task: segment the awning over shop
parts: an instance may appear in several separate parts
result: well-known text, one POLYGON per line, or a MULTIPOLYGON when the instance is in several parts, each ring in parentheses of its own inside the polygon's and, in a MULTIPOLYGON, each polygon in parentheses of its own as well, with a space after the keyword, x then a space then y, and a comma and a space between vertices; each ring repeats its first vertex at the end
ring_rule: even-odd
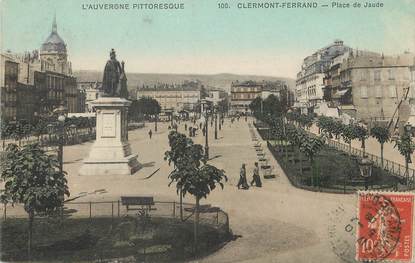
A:
POLYGON ((338 99, 343 97, 349 90, 350 89, 346 89, 344 90, 340 90, 336 92, 333 96, 333 98, 338 99))

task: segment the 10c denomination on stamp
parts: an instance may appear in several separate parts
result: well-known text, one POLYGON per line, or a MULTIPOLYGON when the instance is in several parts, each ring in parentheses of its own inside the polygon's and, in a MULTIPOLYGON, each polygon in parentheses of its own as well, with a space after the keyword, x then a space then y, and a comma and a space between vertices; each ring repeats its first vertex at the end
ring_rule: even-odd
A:
POLYGON ((358 213, 359 225, 357 233, 356 252, 356 260, 362 260, 375 261, 379 260, 400 261, 411 261, 413 254, 412 248, 413 246, 413 215, 414 195, 410 193, 380 192, 359 192, 358 197, 358 213))

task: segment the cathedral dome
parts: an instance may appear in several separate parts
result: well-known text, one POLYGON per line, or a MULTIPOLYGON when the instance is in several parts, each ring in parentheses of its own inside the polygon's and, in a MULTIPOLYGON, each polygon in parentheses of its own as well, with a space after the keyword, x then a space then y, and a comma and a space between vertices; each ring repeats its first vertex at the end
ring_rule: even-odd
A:
POLYGON ((53 52, 66 53, 66 45, 65 43, 59 35, 57 31, 56 17, 54 17, 54 19, 52 27, 52 31, 51 33, 42 45, 41 48, 41 52, 53 52))

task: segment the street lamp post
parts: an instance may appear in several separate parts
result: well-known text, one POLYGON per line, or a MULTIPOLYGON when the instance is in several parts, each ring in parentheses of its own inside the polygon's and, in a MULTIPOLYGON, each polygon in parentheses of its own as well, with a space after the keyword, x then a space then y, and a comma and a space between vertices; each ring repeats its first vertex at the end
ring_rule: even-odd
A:
MULTIPOLYGON (((408 185, 409 181, 409 163, 412 163, 411 159, 410 154, 411 153, 407 152, 405 158, 405 176, 406 182, 408 185)), ((410 123, 407 123, 404 127, 405 132, 407 140, 409 141, 409 145, 412 145, 411 137, 411 133, 412 127, 410 123)))
POLYGON ((157 126, 158 114, 156 114, 155 117, 155 129, 154 127, 156 133, 157 131, 157 126))
POLYGON ((77 144, 78 143, 77 132, 77 126, 75 124, 71 124, 69 128, 70 128, 71 138, 72 136, 71 140, 73 144, 77 144))
POLYGON ((61 105, 56 109, 53 111, 58 115, 59 131, 59 143, 58 154, 59 166, 59 170, 62 174, 63 170, 63 154, 64 134, 64 125, 66 117, 66 108, 62 105, 61 105))
POLYGON ((208 111, 206 108, 205 115, 205 158, 208 159, 209 159, 209 154, 208 137, 208 111))
POLYGON ((364 178, 365 182, 365 190, 368 190, 368 180, 372 174, 372 170, 373 164, 372 160, 370 160, 365 154, 362 159, 359 162, 359 167, 361 176, 364 178))
POLYGON ((217 110, 215 107, 214 111, 215 115, 215 132, 214 136, 215 134, 215 139, 218 139, 218 130, 217 115, 217 110))

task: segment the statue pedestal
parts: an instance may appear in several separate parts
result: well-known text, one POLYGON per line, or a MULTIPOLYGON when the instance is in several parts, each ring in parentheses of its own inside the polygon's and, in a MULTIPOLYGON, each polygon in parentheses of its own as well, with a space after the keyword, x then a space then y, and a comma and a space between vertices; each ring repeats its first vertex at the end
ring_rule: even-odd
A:
POLYGON ((92 146, 88 157, 83 161, 83 165, 79 171, 79 175, 131 175, 139 169, 139 165, 136 154, 132 154, 130 145, 128 141, 128 125, 127 120, 128 108, 131 102, 123 98, 111 97, 103 97, 91 102, 92 107, 94 107, 96 112, 96 140, 92 146))

